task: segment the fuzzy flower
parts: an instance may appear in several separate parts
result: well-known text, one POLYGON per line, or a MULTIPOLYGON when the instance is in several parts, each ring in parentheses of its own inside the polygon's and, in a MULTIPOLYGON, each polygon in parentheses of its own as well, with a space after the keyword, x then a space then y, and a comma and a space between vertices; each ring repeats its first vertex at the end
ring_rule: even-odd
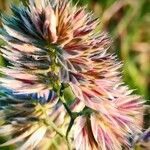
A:
MULTIPOLYGON (((20 150, 22 149, 24 150, 38 148, 44 143, 42 142, 46 140, 49 138, 57 138, 56 135, 59 134, 62 136, 65 134, 56 128, 61 127, 61 131, 64 127, 64 117, 66 113, 66 112, 62 104, 58 103, 54 104, 55 98, 50 92, 49 94, 49 98, 50 102, 44 105, 39 104, 34 100, 38 100, 35 98, 31 97, 31 95, 13 96, 10 91, 2 89, 0 94, 4 95, 0 97, 0 102, 1 106, 0 113, 1 118, 0 119, 0 136, 6 137, 8 136, 12 137, 8 141, 0 145, 0 147, 6 146, 14 144, 18 144, 20 150), (24 142, 22 145, 19 145, 19 143, 24 142), (24 100, 27 99, 26 101, 24 100)), ((41 96, 40 99, 44 98, 46 97, 41 96)), ((48 145, 51 147, 52 143, 48 145)))
MULTIPOLYGON (((48 107, 48 118, 55 124, 58 119, 53 117, 55 114, 59 119, 63 115, 64 123, 67 116, 71 117, 70 124, 68 120, 65 124, 67 140, 69 132, 70 141, 77 150, 92 150, 96 149, 105 150, 121 150, 123 146, 129 148, 130 144, 128 141, 129 136, 133 134, 141 132, 141 121, 143 106, 143 100, 136 95, 132 95, 132 91, 122 83, 120 72, 121 64, 116 59, 114 55, 107 53, 107 49, 109 49, 111 41, 106 33, 97 32, 99 21, 91 12, 87 12, 85 8, 74 6, 66 0, 38 0, 29 0, 28 8, 22 5, 19 7, 12 6, 13 15, 11 17, 3 16, 3 28, 0 32, 1 38, 6 41, 6 45, 1 48, 2 55, 10 62, 10 66, 0 68, 0 70, 4 76, 0 80, 2 86, 8 89, 12 90, 13 99, 18 98, 22 100, 21 102, 30 102, 30 99, 35 99, 37 102, 34 107, 39 109, 38 104, 42 107, 48 107), (65 88, 70 88, 75 98, 70 102, 64 95, 65 88), (56 111, 61 107, 61 112, 56 111), (24 96, 29 100, 24 100, 24 96), (53 113, 49 113, 52 109, 53 113)), ((29 139, 35 146, 30 148, 36 147, 42 139, 47 131, 47 126, 42 126, 42 130, 39 126, 29 139), (39 141, 35 141, 34 137, 40 133, 41 137, 39 141)), ((10 118, 16 119, 16 114, 21 107, 25 109, 23 105, 12 104, 13 111, 15 114, 10 118)), ((32 116, 37 116, 39 121, 41 115, 34 111, 26 113, 32 116)), ((6 117, 7 107, 4 106, 2 111, 6 117)), ((8 121, 7 125, 13 125, 13 121, 8 121)), ((32 145, 27 146, 22 148, 26 149, 32 145)), ((30 121, 25 127, 30 126, 30 121)), ((1 130, 3 133, 3 124, 1 130)), ((19 141, 16 139, 14 143, 19 141)), ((6 121, 9 118, 5 117, 6 121)), ((23 128, 19 126, 20 130, 23 128)))
POLYGON ((134 101, 130 99, 132 98, 127 96, 126 99, 123 99, 120 101, 117 99, 113 101, 109 102, 103 102, 98 112, 92 112, 90 116, 79 117, 77 121, 75 131, 74 130, 75 146, 76 144, 78 150, 82 149, 84 150, 88 149, 95 150, 93 149, 108 150, 122 150, 123 147, 130 148, 131 148, 131 144, 128 139, 130 136, 129 134, 134 135, 132 134, 139 133, 140 133, 141 129, 140 126, 141 122, 140 115, 140 110, 142 114, 142 112, 140 104, 137 104, 138 97, 134 97, 134 101))

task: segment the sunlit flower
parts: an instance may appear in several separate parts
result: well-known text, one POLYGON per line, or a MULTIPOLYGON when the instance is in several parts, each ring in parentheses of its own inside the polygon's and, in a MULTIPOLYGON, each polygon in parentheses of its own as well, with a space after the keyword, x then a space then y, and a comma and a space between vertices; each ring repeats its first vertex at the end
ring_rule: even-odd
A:
POLYGON ((77 123, 74 133, 75 131, 75 136, 74 136, 76 143, 77 149, 79 149, 86 150, 89 146, 91 143, 91 148, 88 149, 94 149, 93 145, 98 147, 98 149, 105 150, 121 150, 123 146, 129 148, 130 148, 131 145, 128 140, 129 134, 141 133, 141 122, 142 120, 140 118, 142 111, 141 103, 139 101, 139 97, 135 96, 131 97, 129 96, 125 96, 127 97, 119 96, 121 97, 111 101, 105 101, 101 103, 101 106, 99 106, 99 111, 95 112, 92 112, 90 116, 81 117, 79 122, 78 120, 77 123), (89 138, 90 142, 86 140, 89 138), (90 138, 94 138, 91 141, 90 138), (88 124, 88 128, 87 130, 87 126, 88 124))
POLYGON ((0 123, 0 136, 9 136, 12 138, 6 142, 5 143, 0 145, 0 147, 15 144, 17 143, 19 147, 19 149, 31 149, 38 148, 42 143, 42 142, 48 138, 56 138, 56 133, 62 134, 63 137, 64 131, 63 132, 64 117, 66 113, 62 104, 58 103, 55 104, 55 108, 53 102, 55 98, 51 95, 50 102, 46 104, 42 105, 38 103, 37 104, 35 97, 34 99, 26 95, 14 96, 7 90, 8 91, 3 92, 3 96, 0 99, 1 108, 0 113, 1 118, 0 123), (61 127, 62 133, 61 132, 56 130, 59 127, 61 127), (21 145, 18 144, 22 143, 22 142, 25 142, 21 145), (28 99, 26 101, 22 100, 24 99, 28 99))
MULTIPOLYGON (((99 21, 92 13, 81 7, 73 6, 71 2, 59 0, 55 1, 51 0, 29 0, 29 6, 12 7, 13 16, 9 17, 3 16, 3 30, 0 31, 0 36, 6 41, 6 45, 1 48, 2 55, 10 62, 10 66, 6 67, 0 69, 4 75, 0 80, 2 86, 12 90, 13 98, 21 98, 21 106, 17 104, 13 105, 9 100, 11 107, 7 109, 13 110, 14 115, 19 114, 19 118, 25 112, 18 113, 18 110, 25 107, 24 102, 30 102, 30 99, 36 99, 37 103, 33 107, 38 109, 46 107, 46 111, 49 118, 56 127, 58 119, 64 120, 67 113, 71 118, 71 122, 64 123, 69 127, 66 127, 67 135, 75 122, 75 127, 69 138, 73 137, 74 141, 71 140, 77 150, 91 150, 95 149, 108 150, 120 150, 124 147, 129 147, 128 137, 136 132, 140 132, 141 128, 141 119, 143 106, 143 102, 140 97, 133 95, 131 90, 122 83, 120 72, 121 64, 117 61, 115 56, 106 52, 110 45, 111 41, 106 33, 97 32, 99 21), (63 89, 70 88, 75 97, 71 102, 65 98, 63 89), (29 99, 28 101, 24 101, 24 98, 29 99)), ((45 126, 38 126, 36 130, 29 140, 33 141, 34 147, 41 141, 49 127, 45 126), (34 137, 40 134, 39 141, 34 141, 34 137)), ((39 119, 44 116, 39 112, 32 111, 26 112, 29 116, 33 116, 39 119)), ((2 113, 6 114, 7 107, 3 107, 2 113)), ((23 148, 25 149, 31 146, 28 142, 23 148)), ((13 121, 22 121, 22 118, 18 120, 13 116, 13 121)), ((13 122, 8 121, 7 125, 13 125, 13 122)), ((21 130, 20 126, 13 129, 21 130)), ((3 125, 0 130, 3 132, 3 125)), ((10 120, 6 116, 5 120, 10 120)), ((23 119, 25 123, 29 121, 23 119)), ((31 125, 30 120, 28 125, 31 125)), ((9 134, 14 134, 10 132, 9 134)))
POLYGON ((29 3, 30 3, 28 8, 21 5, 20 7, 12 6, 13 17, 3 17, 3 25, 4 29, 1 33, 1 37, 7 42, 7 46, 2 48, 3 56, 10 61, 13 66, 6 69, 1 69, 4 74, 8 76, 8 78, 2 79, 3 86, 13 89, 17 92, 22 93, 31 93, 38 92, 41 90, 47 89, 56 88, 60 86, 60 82, 75 82, 76 75, 80 72, 82 72, 90 69, 91 60, 88 57, 93 54, 97 55, 103 52, 102 50, 106 49, 109 42, 108 38, 105 34, 97 33, 96 34, 94 30, 99 22, 98 19, 93 18, 93 13, 87 13, 85 9, 81 8, 73 7, 72 4, 66 1, 61 1, 55 2, 46 0, 37 2, 30 0, 29 3), (99 52, 95 51, 99 49, 99 52))

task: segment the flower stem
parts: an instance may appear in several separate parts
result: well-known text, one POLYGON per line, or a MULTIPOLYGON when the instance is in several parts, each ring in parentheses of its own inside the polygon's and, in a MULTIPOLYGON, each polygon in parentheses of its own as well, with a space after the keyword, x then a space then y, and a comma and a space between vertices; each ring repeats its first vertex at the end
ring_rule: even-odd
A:
POLYGON ((43 108, 40 104, 40 107, 45 116, 46 119, 44 120, 45 124, 53 128, 56 132, 58 134, 62 137, 66 137, 65 136, 62 131, 57 128, 57 126, 52 122, 54 121, 51 121, 50 117, 49 117, 44 108, 44 106, 43 108))
POLYGON ((44 106, 43 108, 40 104, 40 107, 46 118, 44 121, 44 122, 48 127, 49 128, 50 127, 54 129, 58 135, 62 136, 61 137, 66 139, 67 147, 68 145, 68 150, 72 150, 71 145, 68 138, 66 138, 66 137, 61 130, 59 130, 55 124, 54 125, 53 121, 51 121, 50 117, 49 117, 44 108, 44 106))

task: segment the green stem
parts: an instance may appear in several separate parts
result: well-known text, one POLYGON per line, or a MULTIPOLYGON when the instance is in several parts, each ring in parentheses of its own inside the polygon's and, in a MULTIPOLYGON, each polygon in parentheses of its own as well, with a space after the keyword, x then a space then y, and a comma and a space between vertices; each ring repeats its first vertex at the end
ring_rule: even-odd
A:
POLYGON ((44 120, 45 124, 53 128, 56 132, 58 134, 62 137, 66 137, 65 136, 62 131, 57 128, 57 127, 53 122, 53 120, 52 122, 49 116, 48 116, 44 108, 40 105, 40 107, 45 116, 46 119, 44 120))
POLYGON ((61 137, 66 139, 67 144, 68 148, 68 150, 72 150, 71 145, 68 138, 66 138, 66 137, 61 130, 58 129, 56 125, 52 122, 50 118, 47 114, 44 108, 40 105, 40 107, 42 111, 45 115, 46 118, 48 118, 44 120, 44 123, 49 127, 47 128, 51 127, 55 130, 57 134, 61 136, 61 137))
POLYGON ((70 132, 75 120, 76 119, 71 118, 69 125, 66 132, 66 138, 68 141, 69 132, 70 132))

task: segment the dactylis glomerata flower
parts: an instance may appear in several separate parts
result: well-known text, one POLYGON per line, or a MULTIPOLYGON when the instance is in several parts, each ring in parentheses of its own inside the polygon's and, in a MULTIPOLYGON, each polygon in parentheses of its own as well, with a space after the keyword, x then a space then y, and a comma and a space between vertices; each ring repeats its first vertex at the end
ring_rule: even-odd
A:
POLYGON ((0 32, 0 36, 6 42, 5 46, 1 47, 1 53, 9 62, 9 66, 0 69, 3 75, 0 80, 3 90, 1 90, 0 106, 0 136, 8 136, 8 141, 2 144, 1 146, 13 145, 21 150, 32 149, 68 149, 66 148, 81 150, 120 150, 124 147, 130 149, 129 137, 141 131, 141 125, 143 106, 143 101, 139 96, 131 95, 132 91, 121 82, 120 71, 121 64, 117 61, 115 56, 108 53, 107 50, 110 46, 111 42, 106 33, 102 33, 98 31, 99 21, 91 12, 87 12, 85 8, 74 6, 66 0, 29 0, 29 4, 27 8, 21 4, 20 7, 12 6, 13 16, 3 16, 3 28, 0 32), (68 98, 67 93, 73 94, 72 98, 68 98))

